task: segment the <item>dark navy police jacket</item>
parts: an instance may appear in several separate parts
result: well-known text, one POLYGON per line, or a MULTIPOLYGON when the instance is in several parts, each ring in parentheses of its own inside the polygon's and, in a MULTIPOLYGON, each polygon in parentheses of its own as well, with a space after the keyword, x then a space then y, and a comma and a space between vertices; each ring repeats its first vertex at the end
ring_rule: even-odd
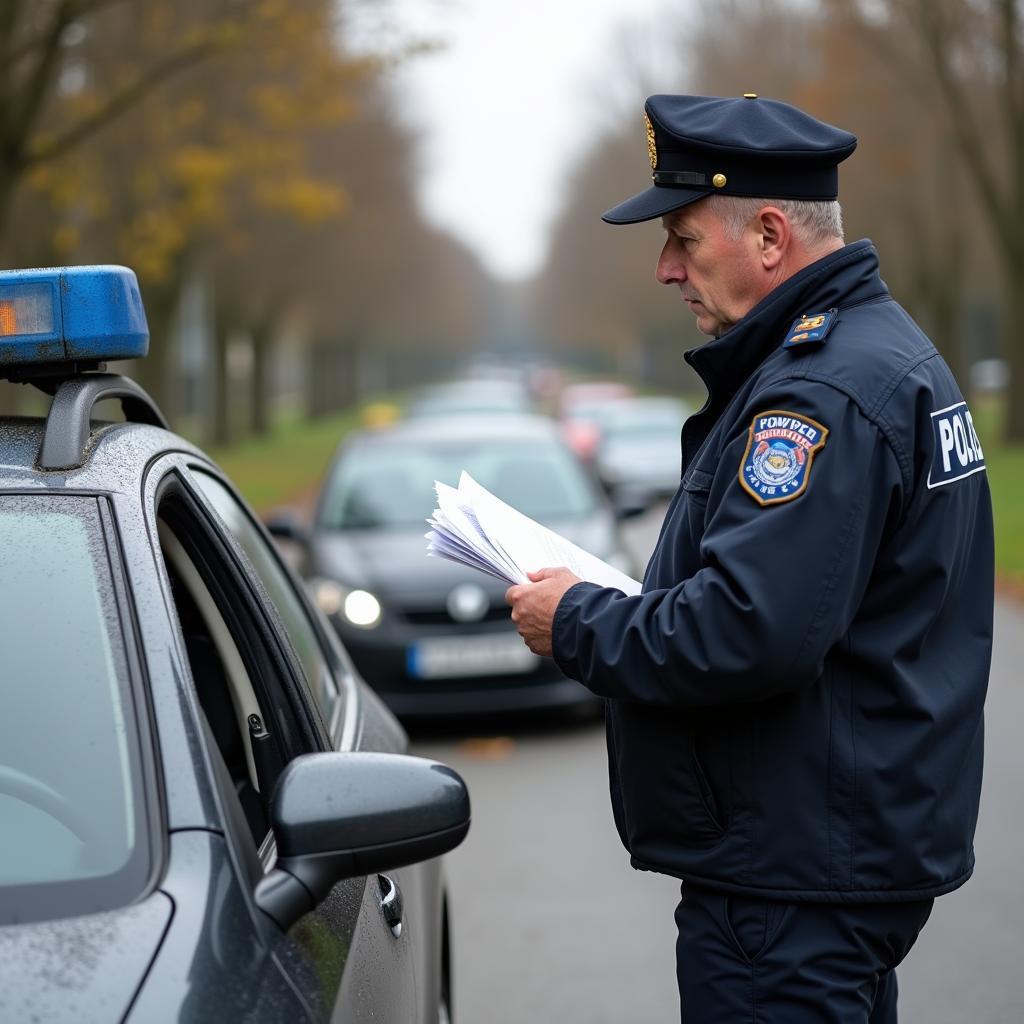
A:
POLYGON ((859 901, 924 899, 954 889, 970 877, 982 771, 983 707, 990 662, 993 604, 993 528, 984 455, 964 400, 945 362, 879 279, 874 247, 865 240, 842 248, 784 282, 727 333, 686 355, 709 389, 708 403, 683 427, 683 479, 667 515, 639 597, 581 582, 565 594, 554 617, 553 655, 564 672, 607 698, 612 801, 618 829, 636 867, 664 872, 697 884, 790 900, 859 901), (815 341, 812 330, 824 321, 829 332, 815 341))

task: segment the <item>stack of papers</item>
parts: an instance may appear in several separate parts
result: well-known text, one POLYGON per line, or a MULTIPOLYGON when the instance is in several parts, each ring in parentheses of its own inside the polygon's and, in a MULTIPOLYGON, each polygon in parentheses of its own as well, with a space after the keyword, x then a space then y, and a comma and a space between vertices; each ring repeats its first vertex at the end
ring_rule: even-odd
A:
POLYGON ((428 522, 432 528, 426 535, 429 555, 441 557, 479 570, 511 584, 529 583, 527 573, 550 567, 564 566, 581 579, 633 595, 640 594, 641 584, 607 563, 580 548, 501 501, 463 471, 457 488, 435 481, 438 505, 428 522))

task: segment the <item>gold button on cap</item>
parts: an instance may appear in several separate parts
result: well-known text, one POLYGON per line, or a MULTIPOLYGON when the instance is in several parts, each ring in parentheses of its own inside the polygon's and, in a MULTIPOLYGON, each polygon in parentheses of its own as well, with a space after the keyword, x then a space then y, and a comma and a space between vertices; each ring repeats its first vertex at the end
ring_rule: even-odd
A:
POLYGON ((744 93, 742 98, 753 99, 758 98, 758 94, 750 92, 751 93, 744 93))
POLYGON ((712 183, 717 189, 725 186, 727 182, 727 179, 725 175, 721 173, 716 173, 712 179, 712 183))

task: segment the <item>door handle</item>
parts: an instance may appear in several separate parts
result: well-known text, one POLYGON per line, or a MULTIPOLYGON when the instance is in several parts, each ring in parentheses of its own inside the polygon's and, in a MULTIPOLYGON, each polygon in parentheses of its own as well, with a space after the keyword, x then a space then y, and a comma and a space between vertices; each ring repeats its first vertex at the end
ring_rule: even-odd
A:
POLYGON ((385 921, 396 938, 401 935, 403 914, 404 910, 403 899, 400 888, 394 880, 385 874, 377 874, 380 896, 380 907, 385 921))

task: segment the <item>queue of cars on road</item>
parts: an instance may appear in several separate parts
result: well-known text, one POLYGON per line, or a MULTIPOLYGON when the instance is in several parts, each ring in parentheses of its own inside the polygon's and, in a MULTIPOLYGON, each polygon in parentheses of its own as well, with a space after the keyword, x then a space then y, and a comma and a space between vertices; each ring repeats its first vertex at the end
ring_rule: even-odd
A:
POLYGON ((348 437, 340 447, 327 474, 309 533, 299 534, 286 523, 271 523, 272 530, 303 542, 305 568, 316 601, 333 622, 360 672, 401 718, 599 705, 583 686, 564 677, 552 661, 532 655, 517 635, 503 596, 508 585, 466 567, 426 557, 425 524, 435 504, 434 482, 456 483, 462 470, 504 501, 629 574, 636 571, 624 547, 612 509, 596 481, 565 446, 552 419, 536 415, 452 415, 410 419, 385 430, 367 430, 348 437))
POLYGON ((593 459, 594 472, 618 508, 649 504, 655 500, 670 497, 678 489, 681 473, 680 437, 682 426, 690 411, 685 403, 675 397, 634 396, 608 403, 600 422, 600 434, 593 459))
POLYGON ((560 410, 586 410, 594 441, 589 460, 567 442, 567 423, 530 411, 529 395, 516 380, 466 379, 427 389, 411 402, 405 420, 351 434, 341 443, 329 467, 309 527, 290 514, 279 514, 268 522, 272 533, 298 546, 298 563, 317 604, 334 625, 362 675, 401 719, 560 709, 600 710, 600 702, 579 684, 564 677, 552 660, 534 656, 519 639, 503 596, 508 585, 466 567, 425 557, 425 524, 435 504, 434 481, 455 485, 463 469, 500 499, 633 577, 640 574, 621 539, 620 521, 645 510, 652 501, 674 491, 679 479, 679 435, 687 408, 676 400, 641 397, 614 381, 569 386, 560 410))
POLYGON ((100 371, 103 361, 144 356, 149 339, 135 276, 123 267, 95 267, 0 273, 0 376, 33 384, 53 397, 47 417, 0 417, 0 649, 3 653, 0 759, 0 1021, 111 1021, 371 1020, 447 1024, 451 1018, 451 952, 442 855, 463 840, 470 823, 469 795, 459 775, 440 763, 407 756, 403 729, 360 678, 342 644, 233 486, 203 452, 172 432, 146 393, 128 378, 100 371), (97 422, 93 406, 112 398, 122 402, 125 422, 97 422))

